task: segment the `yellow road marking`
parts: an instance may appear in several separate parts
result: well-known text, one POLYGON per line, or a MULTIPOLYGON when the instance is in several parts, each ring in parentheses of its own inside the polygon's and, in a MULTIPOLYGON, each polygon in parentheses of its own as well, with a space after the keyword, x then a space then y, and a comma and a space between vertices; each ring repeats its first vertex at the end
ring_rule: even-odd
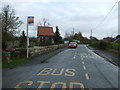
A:
POLYGON ((41 72, 36 75, 46 75, 50 74, 50 71, 54 70, 51 68, 44 68, 41 72))
POLYGON ((52 69, 54 68, 45 68, 36 75, 48 75, 59 76, 63 74, 66 76, 74 76, 75 75, 75 71, 77 70, 74 69, 65 69, 63 68, 59 70, 59 71, 58 73, 56 68, 52 69))
POLYGON ((67 74, 66 72, 65 75, 66 76, 74 76, 75 74, 75 69, 66 69, 67 74))
POLYGON ((54 90, 55 86, 58 84, 62 84, 62 90, 67 90, 65 89, 66 87, 66 83, 62 82, 57 82, 53 83, 50 89, 50 90, 54 90))
MULTIPOLYGON (((34 84, 33 83, 32 81, 22 81, 24 82, 19 82, 19 84, 18 84, 13 88, 21 88, 20 85, 24 83, 29 83, 26 85, 30 86, 34 84)), ((22 88, 21 90, 23 90, 22 88)))
POLYGON ((86 70, 86 66, 83 66, 83 69, 86 70))
MULTIPOLYGON (((34 85, 33 84, 33 81, 22 81, 24 82, 19 82, 19 84, 17 84, 14 88, 22 90, 23 90, 25 89, 21 87, 21 85, 30 86, 34 85)), ((65 82, 56 82, 52 83, 52 84, 50 88, 50 90, 54 90, 56 86, 57 87, 58 85, 62 85, 62 90, 66 90, 67 86, 67 83, 65 82)), ((70 82, 69 85, 70 90, 73 90, 75 84, 76 85, 80 85, 78 86, 82 89, 80 90, 84 90, 84 84, 79 82, 70 82)), ((39 87, 38 85, 37 90, 41 90, 39 89, 43 88, 44 84, 47 84, 45 85, 50 84, 50 81, 37 81, 38 84, 39 82, 39 87)), ((91 88, 88 90, 93 90, 91 88)))
POLYGON ((87 80, 89 80, 89 75, 86 73, 85 75, 87 80))
POLYGON ((58 69, 54 69, 54 71, 50 74, 56 76, 61 75, 62 75, 62 74, 64 71, 63 67, 59 74, 55 74, 55 71, 58 69))
MULTIPOLYGON (((42 88, 45 83, 50 83, 50 81, 36 81, 41 84, 37 87, 39 88, 42 88)), ((37 88, 37 90, 38 90, 38 89, 37 88)))
POLYGON ((84 64, 84 61, 82 61, 82 64, 84 64))
POLYGON ((79 87, 83 90, 84 90, 84 85, 82 83, 76 82, 70 82, 70 90, 72 90, 74 85, 76 84, 81 86, 79 87))

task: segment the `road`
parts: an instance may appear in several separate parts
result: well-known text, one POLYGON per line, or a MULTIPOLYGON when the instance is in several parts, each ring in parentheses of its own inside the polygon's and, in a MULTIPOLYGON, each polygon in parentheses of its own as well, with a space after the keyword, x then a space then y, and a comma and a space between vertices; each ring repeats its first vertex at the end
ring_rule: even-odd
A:
POLYGON ((25 66, 23 68, 23 66, 11 69, 7 69, 3 70, 3 88, 82 88, 82 90, 84 90, 84 88, 90 88, 90 90, 92 90, 92 88, 118 88, 118 67, 117 67, 109 62, 103 58, 99 56, 86 47, 86 45, 80 45, 76 48, 69 48, 63 51, 47 60, 47 62, 45 63, 41 63, 25 66))

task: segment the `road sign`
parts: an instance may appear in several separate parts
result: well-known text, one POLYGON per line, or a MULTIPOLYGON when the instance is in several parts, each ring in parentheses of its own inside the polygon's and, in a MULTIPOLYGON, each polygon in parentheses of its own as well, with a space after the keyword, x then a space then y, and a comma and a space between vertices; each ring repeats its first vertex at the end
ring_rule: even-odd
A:
POLYGON ((29 49, 28 48, 29 44, 28 31, 28 27, 29 25, 33 25, 34 23, 34 16, 28 16, 27 19, 27 48, 26 46, 27 52, 27 58, 29 58, 29 49))
POLYGON ((29 25, 33 25, 34 23, 34 16, 28 16, 28 22, 27 20, 28 24, 29 25))

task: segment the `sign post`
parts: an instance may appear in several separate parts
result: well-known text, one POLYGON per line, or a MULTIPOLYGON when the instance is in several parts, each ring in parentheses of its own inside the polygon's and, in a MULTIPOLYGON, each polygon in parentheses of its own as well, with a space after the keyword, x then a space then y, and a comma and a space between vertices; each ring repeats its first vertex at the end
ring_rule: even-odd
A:
POLYGON ((27 19, 27 32, 26 30, 27 36, 27 43, 26 47, 27 51, 27 58, 29 58, 29 48, 28 50, 29 43, 28 32, 28 28, 29 24, 30 26, 34 24, 34 16, 28 16, 27 19))

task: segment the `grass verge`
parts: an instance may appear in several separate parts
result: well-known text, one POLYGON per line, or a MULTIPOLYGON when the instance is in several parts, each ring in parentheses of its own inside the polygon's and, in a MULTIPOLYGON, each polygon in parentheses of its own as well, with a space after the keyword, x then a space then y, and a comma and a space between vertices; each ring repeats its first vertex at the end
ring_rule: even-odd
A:
POLYGON ((30 60, 30 59, 25 58, 27 57, 14 57, 16 58, 11 58, 11 62, 10 63, 4 62, 2 62, 2 68, 13 68, 17 66, 30 60))

